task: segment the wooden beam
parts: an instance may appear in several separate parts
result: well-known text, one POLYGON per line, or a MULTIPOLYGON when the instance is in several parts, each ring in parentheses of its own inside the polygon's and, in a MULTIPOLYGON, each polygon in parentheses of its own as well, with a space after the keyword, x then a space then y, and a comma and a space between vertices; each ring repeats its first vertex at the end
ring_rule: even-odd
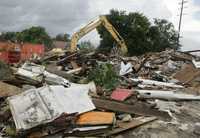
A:
POLYGON ((115 135, 119 133, 121 133, 130 129, 138 127, 145 124, 153 121, 156 120, 156 117, 141 117, 137 118, 131 121, 132 122, 126 122, 128 123, 122 122, 117 124, 118 126, 117 128, 113 129, 114 130, 107 132, 109 133, 107 133, 102 136, 106 136, 106 137, 108 136, 115 135))
POLYGON ((146 116, 155 116, 162 119, 168 120, 172 119, 171 118, 167 112, 161 111, 156 110, 158 109, 153 108, 150 106, 144 103, 140 102, 138 102, 133 105, 127 104, 123 104, 125 103, 109 100, 93 98, 92 100, 94 104, 97 109, 102 109, 117 112, 121 112, 126 113, 139 115, 146 116))

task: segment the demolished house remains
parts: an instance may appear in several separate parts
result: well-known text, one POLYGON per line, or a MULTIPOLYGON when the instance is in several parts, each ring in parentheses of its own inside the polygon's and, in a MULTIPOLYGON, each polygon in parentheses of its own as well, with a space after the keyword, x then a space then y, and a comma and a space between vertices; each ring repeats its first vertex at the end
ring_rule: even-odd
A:
POLYGON ((0 86, 0 137, 26 137, 33 138, 48 137, 67 137, 71 136, 84 137, 88 136, 99 137, 105 137, 121 135, 123 137, 152 137, 153 135, 177 137, 199 137, 200 119, 200 113, 199 108, 200 104, 199 87, 200 89, 198 56, 172 50, 168 50, 158 53, 150 53, 141 56, 127 57, 112 55, 104 55, 100 53, 90 53, 86 54, 79 51, 72 53, 61 51, 61 53, 53 53, 52 51, 41 59, 33 59, 19 64, 14 67, 9 66, 12 73, 9 78, 1 79, 0 86))

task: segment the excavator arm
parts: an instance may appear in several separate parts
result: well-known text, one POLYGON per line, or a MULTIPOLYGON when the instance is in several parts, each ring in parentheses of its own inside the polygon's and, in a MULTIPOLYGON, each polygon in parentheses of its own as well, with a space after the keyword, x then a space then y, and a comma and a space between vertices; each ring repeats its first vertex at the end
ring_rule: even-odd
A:
POLYGON ((85 35, 98 27, 98 26, 103 25, 108 31, 112 36, 117 43, 119 45, 121 50, 124 54, 127 53, 127 47, 124 40, 117 31, 107 19, 105 16, 101 16, 100 15, 99 20, 95 21, 93 21, 88 24, 77 32, 72 35, 70 51, 73 52, 77 50, 77 48, 78 40, 80 39, 85 35))

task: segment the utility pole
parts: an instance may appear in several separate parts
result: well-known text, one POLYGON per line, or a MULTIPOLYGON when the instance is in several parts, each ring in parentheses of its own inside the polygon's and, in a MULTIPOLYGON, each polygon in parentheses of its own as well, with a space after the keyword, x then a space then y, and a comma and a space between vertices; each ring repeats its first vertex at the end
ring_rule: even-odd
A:
POLYGON ((179 46, 180 40, 180 35, 182 22, 183 12, 184 8, 184 4, 188 2, 189 1, 183 0, 181 0, 180 6, 181 4, 180 16, 179 20, 178 33, 178 38, 177 43, 179 46))

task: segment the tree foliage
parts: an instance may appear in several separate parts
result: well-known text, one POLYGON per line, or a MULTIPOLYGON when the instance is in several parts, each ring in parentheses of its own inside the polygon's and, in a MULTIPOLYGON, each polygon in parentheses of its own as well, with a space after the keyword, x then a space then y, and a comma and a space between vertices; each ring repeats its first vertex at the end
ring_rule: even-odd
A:
POLYGON ((177 49, 181 46, 179 45, 177 45, 178 35, 175 30, 173 24, 164 19, 154 19, 154 25, 151 26, 149 30, 149 36, 151 44, 151 50, 154 51, 161 51, 167 48, 172 48, 177 49))
MULTIPOLYGON (((106 15, 107 18, 120 34, 125 40, 126 43, 128 47, 129 55, 138 55, 142 54, 146 52, 157 51, 161 51, 166 49, 164 48, 171 48, 178 49, 177 42, 177 34, 172 23, 170 23, 166 20, 160 19, 154 19, 154 23, 151 23, 147 17, 140 13, 128 13, 128 14, 124 11, 111 10, 109 15, 106 15)), ((116 44, 114 40, 107 30, 102 26, 101 26, 97 29, 101 39, 99 48, 102 52, 103 51, 109 52, 116 44)))
POLYGON ((69 42, 70 40, 70 35, 68 34, 60 34, 56 35, 56 36, 54 40, 61 41, 69 42))
POLYGON ((17 41, 17 33, 15 32, 3 32, 0 36, 0 40, 3 41, 7 41, 8 40, 13 42, 17 41))
POLYGON ((20 32, 6 32, 1 34, 0 38, 3 40, 7 41, 10 40, 8 41, 19 42, 27 42, 35 44, 44 44, 46 47, 48 49, 52 47, 52 40, 51 38, 46 31, 45 28, 38 26, 36 27, 32 27, 24 30, 20 32))

